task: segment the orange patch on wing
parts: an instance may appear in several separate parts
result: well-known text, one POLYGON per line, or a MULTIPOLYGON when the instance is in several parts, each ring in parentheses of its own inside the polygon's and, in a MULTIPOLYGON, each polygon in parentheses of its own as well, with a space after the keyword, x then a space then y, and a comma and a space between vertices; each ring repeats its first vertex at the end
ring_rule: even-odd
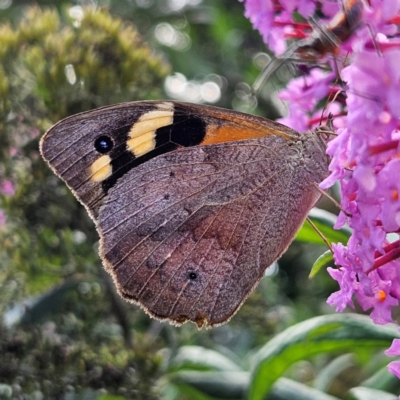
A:
POLYGON ((219 126, 215 125, 209 125, 204 139, 200 144, 202 145, 215 144, 235 141, 262 137, 270 135, 278 135, 288 139, 291 137, 283 131, 271 128, 265 128, 260 126, 256 129, 244 126, 240 126, 227 124, 219 126))

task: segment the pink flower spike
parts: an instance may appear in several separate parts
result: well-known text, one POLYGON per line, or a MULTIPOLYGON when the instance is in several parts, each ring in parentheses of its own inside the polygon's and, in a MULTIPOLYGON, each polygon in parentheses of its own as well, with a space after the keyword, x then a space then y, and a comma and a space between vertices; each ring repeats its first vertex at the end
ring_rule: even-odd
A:
MULTIPOLYGON (((276 55, 289 48, 282 56, 281 61, 290 58, 296 63, 307 61, 307 68, 298 68, 300 77, 294 78, 278 96, 287 103, 289 115, 279 121, 301 132, 307 130, 325 114, 326 98, 340 77, 342 95, 335 100, 335 109, 331 106, 329 112, 340 118, 334 124, 338 135, 328 143, 327 154, 331 157, 330 174, 319 186, 325 190, 338 183, 341 197, 341 212, 334 228, 341 228, 346 222, 353 232, 347 244, 333 244, 334 259, 337 269, 329 268, 328 273, 338 282, 339 290, 330 296, 327 302, 341 312, 348 306, 353 307, 354 297, 364 310, 370 310, 370 315, 375 324, 392 323, 392 309, 398 306, 400 299, 400 95, 400 0, 347 0, 343 1, 269 0, 243 0, 246 6, 246 13, 263 36, 276 55), (306 25, 310 16, 316 19, 325 32, 332 35, 333 41, 324 41, 318 30, 310 34, 306 25), (306 20, 298 20, 299 12, 306 20), (347 12, 343 12, 343 5, 347 5, 347 12)), ((400 356, 400 338, 394 342, 387 354, 400 356)), ((400 378, 400 361, 389 364, 389 371, 400 378)))

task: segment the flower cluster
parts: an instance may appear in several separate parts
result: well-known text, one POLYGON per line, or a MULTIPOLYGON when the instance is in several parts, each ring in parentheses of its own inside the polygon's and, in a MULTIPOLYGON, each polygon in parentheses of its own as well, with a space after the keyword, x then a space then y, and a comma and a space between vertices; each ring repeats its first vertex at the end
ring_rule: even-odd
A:
MULTIPOLYGON (((339 90, 333 83, 338 74, 345 84, 346 98, 342 105, 339 100, 332 104, 330 112, 341 117, 335 119, 338 136, 328 144, 327 153, 333 158, 330 167, 331 175, 320 185, 324 190, 339 181, 342 198, 341 203, 342 211, 338 217, 337 228, 347 222, 354 231, 346 246, 340 243, 333 246, 336 269, 330 268, 329 273, 339 284, 340 290, 329 297, 328 302, 341 312, 347 305, 353 307, 354 296, 364 310, 371 310, 371 317, 377 325, 393 322, 391 312, 393 307, 398 305, 400 297, 400 171, 400 106, 400 44, 398 26, 400 22, 400 0, 345 0, 341 11, 336 2, 311 0, 245 0, 246 15, 263 36, 264 40, 281 59, 289 56, 299 62, 311 61, 314 67, 321 64, 330 65, 330 73, 313 68, 306 77, 296 78, 279 96, 289 102, 290 115, 281 121, 300 131, 313 126, 321 112, 317 107, 328 93, 339 90), (310 17, 316 10, 326 16, 327 23, 322 22, 321 30, 307 38, 306 22, 300 24, 294 17, 294 11, 306 18, 310 17), (288 46, 288 40, 295 38, 301 39, 296 45, 288 46)), ((387 355, 400 355, 400 340, 395 339, 387 355)), ((390 371, 400 377, 400 362, 394 362, 389 365, 390 371)))

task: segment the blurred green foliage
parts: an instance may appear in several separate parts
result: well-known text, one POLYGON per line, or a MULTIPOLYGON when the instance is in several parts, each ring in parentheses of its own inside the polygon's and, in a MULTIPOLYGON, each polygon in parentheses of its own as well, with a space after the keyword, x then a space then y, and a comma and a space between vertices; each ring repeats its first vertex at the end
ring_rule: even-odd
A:
POLYGON ((132 25, 112 16, 105 10, 82 9, 75 19, 58 14, 56 9, 27 8, 15 26, 4 24, 0 27, 0 46, 2 57, 1 103, 2 116, 0 123, 2 136, 0 181, 8 180, 17 187, 14 196, 4 196, 0 205, 7 215, 8 221, 0 233, 3 245, 0 250, 4 273, 14 275, 27 295, 48 288, 72 274, 89 272, 97 262, 93 245, 96 237, 91 223, 66 189, 59 185, 58 179, 51 175, 39 156, 37 148, 37 137, 54 122, 72 113, 132 98, 160 97, 161 92, 158 88, 171 67, 142 42, 132 25), (5 269, 6 265, 19 265, 18 269, 5 269))
MULTIPOLYGON (((337 362, 341 353, 320 347, 315 343, 314 357, 307 357, 293 338, 269 340, 291 326, 318 315, 330 313, 324 300, 337 286, 321 271, 311 282, 308 278, 311 265, 323 251, 305 227, 301 237, 302 244, 294 244, 279 262, 279 269, 264 279, 229 324, 207 331, 198 331, 194 324, 176 328, 150 319, 139 308, 123 302, 116 294, 107 274, 103 270, 97 254, 97 236, 93 223, 69 191, 41 160, 37 142, 46 129, 63 117, 103 105, 132 100, 166 98, 166 77, 180 74, 195 88, 214 79, 221 91, 217 105, 254 112, 274 119, 281 107, 271 95, 282 79, 271 80, 257 100, 248 90, 259 71, 258 56, 266 51, 259 36, 243 16, 243 4, 230 0, 131 0, 69 3, 62 1, 42 1, 32 8, 29 1, 15 0, 0 12, 0 210, 0 385, 0 398, 31 399, 181 399, 242 398, 249 394, 263 396, 266 386, 254 378, 256 370, 274 368, 274 379, 285 373, 271 389, 269 398, 300 398, 302 392, 308 399, 343 398, 351 387, 353 399, 368 389, 395 392, 399 383, 380 371, 389 360, 375 351, 389 347, 392 331, 382 336, 365 321, 357 326, 358 341, 364 341, 358 352, 344 363, 337 362), (275 368, 283 343, 288 348, 281 373, 275 368), (277 356, 269 359, 265 354, 266 345, 277 356), (369 376, 370 383, 361 382, 369 376)), ((342 329, 351 344, 340 351, 351 353, 356 346, 353 329, 342 329)), ((300 336, 310 334, 310 324, 296 325, 300 336)), ((328 332, 331 327, 328 315, 319 328, 328 332)), ((338 324, 346 328, 346 321, 338 317, 338 324)), ((328 236, 332 226, 325 223, 325 232, 328 236)))

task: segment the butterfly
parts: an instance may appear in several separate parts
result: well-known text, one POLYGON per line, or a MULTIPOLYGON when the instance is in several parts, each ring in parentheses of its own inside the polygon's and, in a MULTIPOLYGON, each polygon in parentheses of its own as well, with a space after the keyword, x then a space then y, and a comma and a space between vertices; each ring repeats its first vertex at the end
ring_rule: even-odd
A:
POLYGON ((302 61, 316 61, 327 54, 337 55, 339 51, 339 45, 349 39, 361 24, 364 10, 364 5, 363 0, 346 0, 343 4, 342 8, 327 25, 321 28, 319 32, 315 32, 315 34, 305 40, 298 43, 295 53, 302 61))
POLYGON ((342 5, 342 9, 338 11, 330 22, 324 26, 319 26, 315 23, 316 30, 311 36, 293 43, 280 57, 275 59, 267 64, 254 83, 253 88, 255 92, 259 91, 263 84, 273 73, 277 71, 286 60, 289 60, 298 63, 316 63, 328 54, 337 56, 339 52, 341 44, 350 38, 361 25, 365 7, 364 0, 345 0, 342 5))
POLYGON ((288 127, 264 118, 216 107, 169 101, 140 101, 108 106, 72 116, 60 121, 44 134, 40 143, 41 154, 55 173, 67 184, 94 221, 100 237, 100 253, 105 269, 110 273, 121 296, 131 302, 139 304, 150 316, 179 325, 191 320, 199 327, 210 327, 227 322, 236 312, 263 276, 266 268, 283 254, 321 194, 315 186, 328 175, 329 157, 325 154, 326 144, 333 132, 330 127, 320 127, 316 131, 300 134, 288 127))

